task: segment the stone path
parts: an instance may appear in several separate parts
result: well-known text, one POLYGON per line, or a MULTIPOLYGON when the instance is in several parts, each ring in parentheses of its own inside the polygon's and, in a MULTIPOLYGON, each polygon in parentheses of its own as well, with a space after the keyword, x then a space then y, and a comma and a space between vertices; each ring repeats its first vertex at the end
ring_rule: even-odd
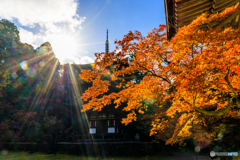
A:
POLYGON ((172 156, 168 158, 167 157, 165 158, 161 158, 157 160, 211 160, 210 156, 198 155, 196 157, 196 153, 177 153, 172 156))

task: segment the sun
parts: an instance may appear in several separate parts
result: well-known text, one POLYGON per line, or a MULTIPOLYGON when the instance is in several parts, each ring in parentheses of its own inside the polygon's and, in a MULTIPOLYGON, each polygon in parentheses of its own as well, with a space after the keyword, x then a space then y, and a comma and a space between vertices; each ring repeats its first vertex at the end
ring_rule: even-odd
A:
POLYGON ((63 63, 70 59, 73 60, 75 60, 77 58, 79 49, 79 40, 74 36, 70 34, 65 33, 63 34, 56 34, 51 36, 50 38, 50 42, 52 46, 54 52, 57 58, 59 59, 60 63, 63 63))

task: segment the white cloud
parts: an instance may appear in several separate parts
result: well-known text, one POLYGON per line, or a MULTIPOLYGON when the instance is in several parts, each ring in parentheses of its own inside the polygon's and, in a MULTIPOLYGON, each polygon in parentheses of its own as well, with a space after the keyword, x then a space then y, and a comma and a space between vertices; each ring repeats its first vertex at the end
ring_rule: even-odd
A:
MULTIPOLYGON (((20 24, 27 27, 32 28, 36 26, 40 26, 39 32, 30 32, 35 29, 27 30, 22 28, 18 28, 20 33, 20 38, 21 42, 31 44, 35 48, 39 47, 43 42, 49 41, 53 46, 53 50, 58 51, 59 49, 56 44, 59 40, 56 42, 54 42, 54 38, 57 35, 63 35, 67 33, 69 35, 76 35, 77 30, 81 29, 81 25, 84 21, 86 17, 80 17, 77 13, 79 3, 74 0, 0 0, 0 19, 6 19, 10 20, 17 19, 20 24)), ((68 61, 74 61, 76 62, 74 57, 67 55, 68 61)), ((58 56, 62 56, 61 53, 54 52, 58 56)), ((62 59, 65 57, 59 57, 62 59)))
POLYGON ((85 56, 83 56, 80 60, 80 64, 85 64, 94 63, 94 61, 91 57, 85 56))
POLYGON ((27 43, 32 45, 35 49, 36 48, 40 46, 39 44, 43 43, 44 36, 38 33, 39 34, 34 34, 31 32, 27 30, 20 28, 22 29, 19 29, 20 38, 21 42, 27 43))
POLYGON ((74 61, 76 64, 76 60, 68 58, 65 59, 61 61, 60 59, 60 63, 66 64, 67 63, 72 64, 74 61))
POLYGON ((92 58, 88 56, 84 56, 80 58, 78 57, 79 58, 73 57, 66 58, 63 60, 59 62, 64 63, 68 63, 72 64, 73 62, 77 64, 89 64, 94 63, 94 62, 93 58, 92 58))
MULTIPOLYGON (((54 32, 54 28, 57 28, 57 23, 64 23, 69 26, 69 27, 73 32, 75 27, 81 28, 80 24, 84 21, 85 17, 79 17, 79 15, 77 15, 77 8, 78 4, 76 1, 72 0, 1 0, 0 3, 0 17, 6 19, 10 19, 17 18, 20 24, 24 26, 29 26, 33 25, 37 23, 38 24, 42 27, 52 31, 53 32, 54 32)), ((59 32, 59 29, 55 30, 59 32)))

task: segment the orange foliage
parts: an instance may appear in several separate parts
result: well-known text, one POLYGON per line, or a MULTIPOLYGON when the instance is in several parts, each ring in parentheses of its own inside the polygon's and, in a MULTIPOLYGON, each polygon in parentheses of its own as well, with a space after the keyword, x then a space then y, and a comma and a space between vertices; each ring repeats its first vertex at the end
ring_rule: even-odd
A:
POLYGON ((152 124, 151 135, 157 135, 157 137, 166 140, 167 145, 179 142, 184 145, 184 139, 193 138, 205 144, 217 136, 207 131, 209 126, 207 122, 212 121, 213 124, 219 117, 228 118, 239 118, 238 114, 240 106, 239 102, 240 84, 240 30, 229 27, 222 31, 220 28, 212 27, 213 22, 221 21, 238 11, 238 5, 228 8, 221 13, 210 15, 204 14, 195 20, 189 25, 179 29, 177 34, 172 39, 170 43, 166 40, 165 25, 160 25, 158 29, 154 29, 144 38, 138 30, 134 33, 130 31, 123 39, 115 42, 120 50, 119 52, 101 53, 95 53, 96 60, 92 71, 84 71, 80 76, 82 79, 93 84, 83 95, 82 98, 89 102, 83 106, 85 110, 91 109, 100 110, 105 106, 111 104, 112 100, 116 107, 125 104, 123 111, 129 112, 128 116, 121 121, 126 124, 136 120, 136 111, 143 115, 149 106, 141 104, 143 101, 150 102, 154 99, 160 110, 156 110, 156 114, 151 116, 153 119, 152 124), (141 72, 145 77, 138 83, 132 81, 124 83, 127 76, 137 72, 141 72), (117 86, 120 91, 107 94, 111 85, 117 86), (128 63, 127 67, 120 67, 120 62, 128 63), (206 24, 211 27, 206 30, 200 29, 206 24), (127 55, 133 57, 131 61, 126 60, 127 55), (116 62, 118 62, 112 70, 108 69, 116 62), (172 105, 165 105, 170 102, 172 105))

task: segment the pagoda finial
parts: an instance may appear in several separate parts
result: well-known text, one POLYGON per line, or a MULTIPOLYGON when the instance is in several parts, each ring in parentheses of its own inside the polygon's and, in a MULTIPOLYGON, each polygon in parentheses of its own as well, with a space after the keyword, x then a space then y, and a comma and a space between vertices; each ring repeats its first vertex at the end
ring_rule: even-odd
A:
POLYGON ((108 39, 108 28, 107 30, 107 41, 108 39))
POLYGON ((105 53, 108 53, 109 51, 109 47, 108 34, 108 28, 107 31, 107 35, 105 45, 105 53))

